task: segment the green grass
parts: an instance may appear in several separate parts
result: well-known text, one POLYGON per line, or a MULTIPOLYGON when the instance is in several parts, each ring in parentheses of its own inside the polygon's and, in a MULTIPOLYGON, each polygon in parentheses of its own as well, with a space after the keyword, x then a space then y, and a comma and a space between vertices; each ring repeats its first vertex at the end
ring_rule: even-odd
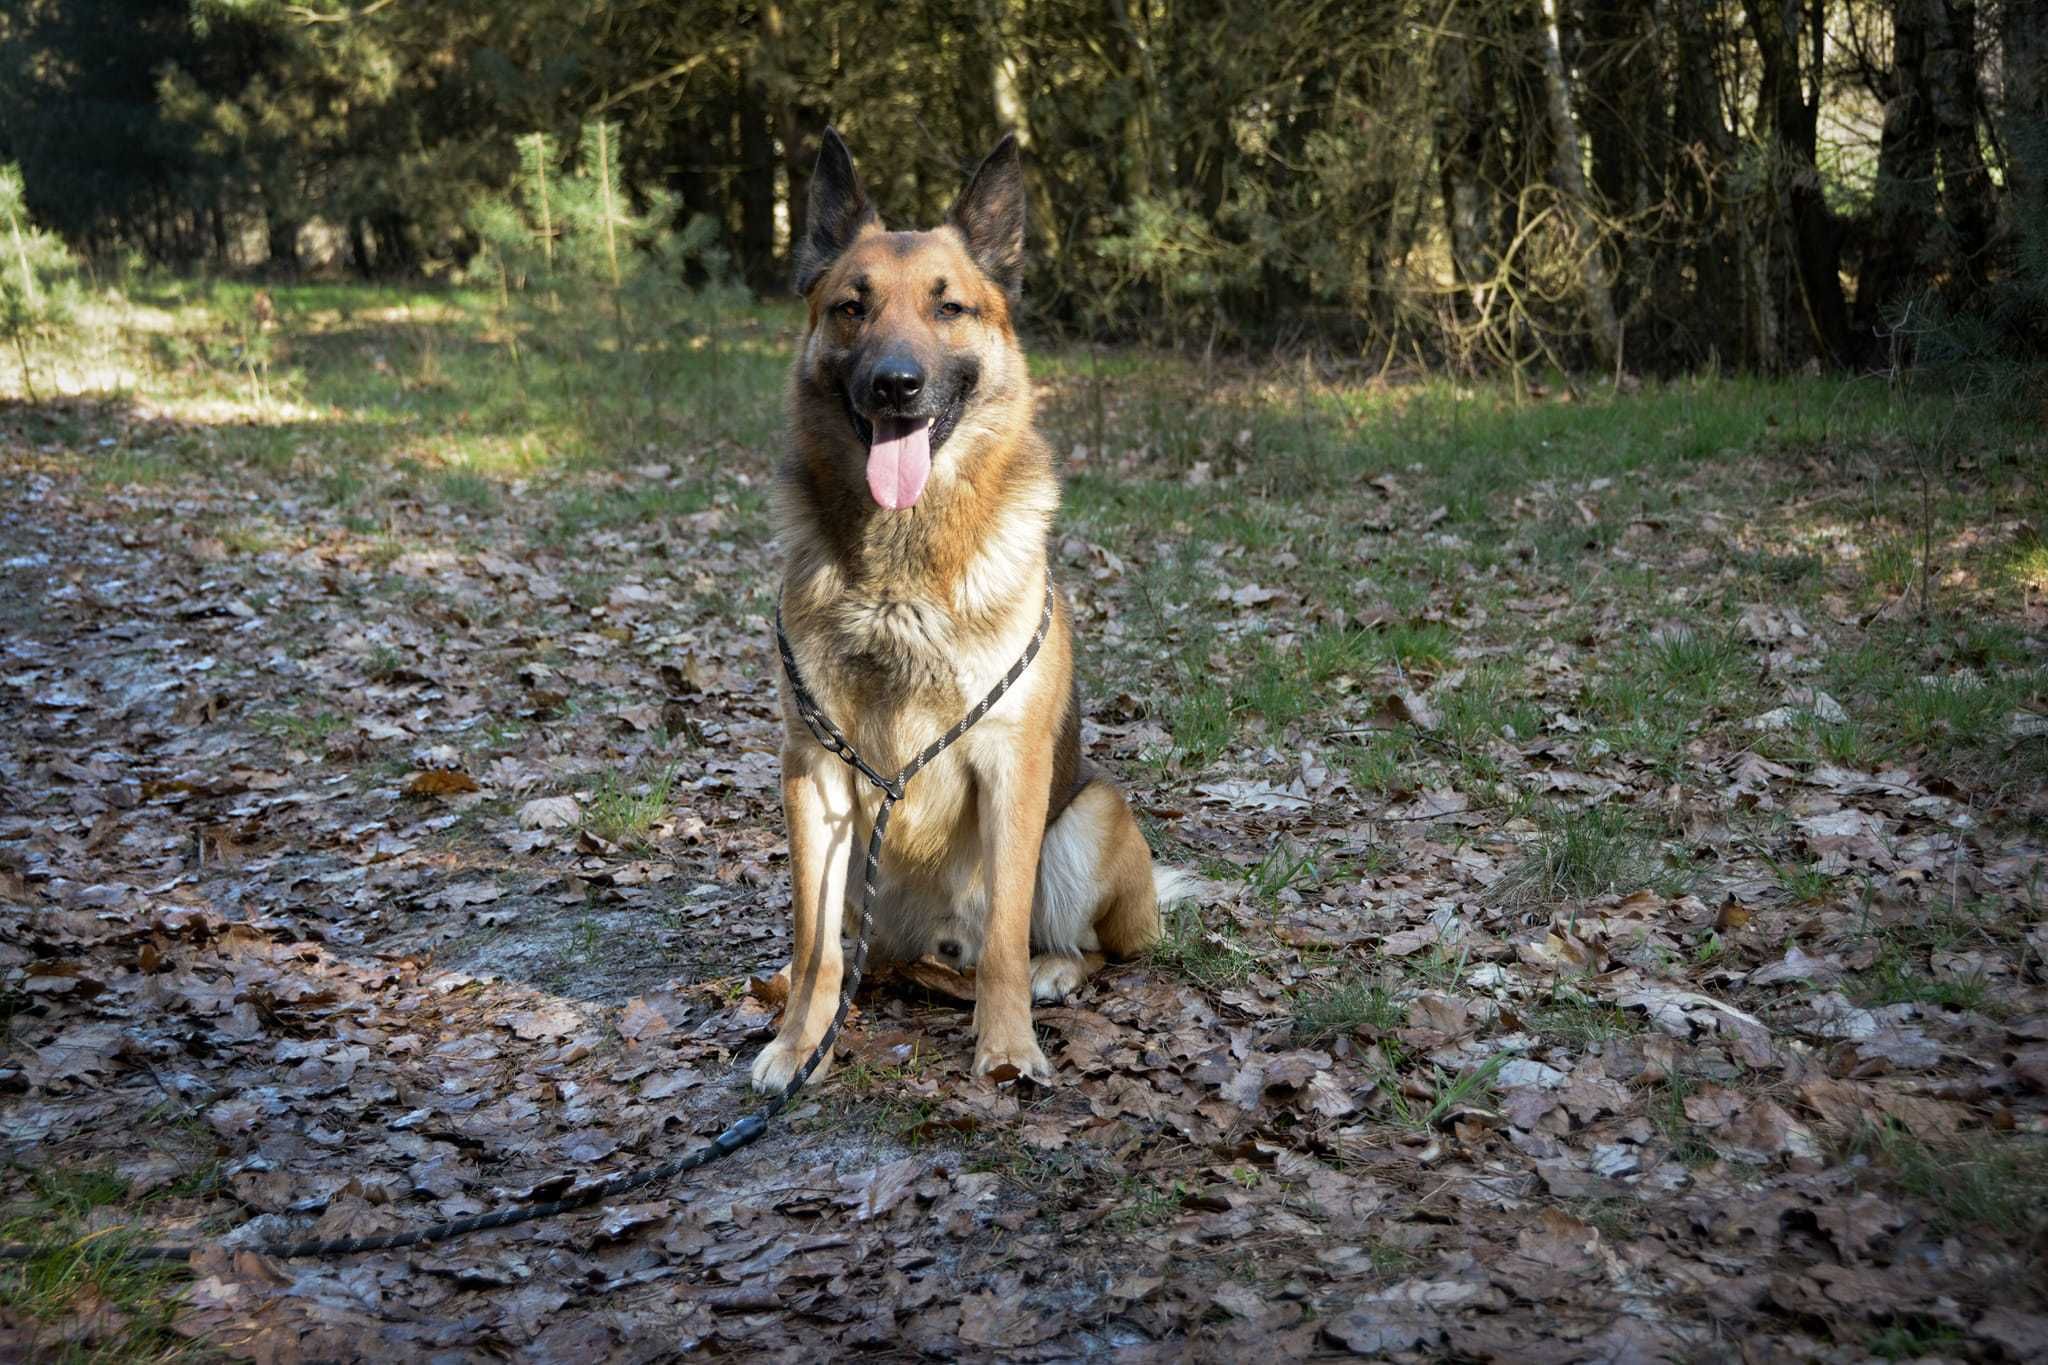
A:
POLYGON ((2036 1236, 2048 1229, 2048 1143, 2036 1135, 1980 1133, 1933 1141, 1917 1137, 1891 1122, 1866 1127, 1852 1140, 1851 1151, 1867 1156, 1897 1187, 1920 1200, 1938 1232, 1957 1234, 1984 1229, 2008 1237, 2036 1236))
POLYGON ((1948 1358, 1960 1357, 1966 1339, 1957 1328, 1917 1315, 1905 1321, 1894 1322, 1863 1345, 1873 1355, 1884 1360, 1913 1360, 1925 1357, 1948 1358))
POLYGON ((1460 1107, 1481 1103, 1493 1094, 1498 1074, 1509 1058, 1505 1054, 1495 1054, 1474 1068, 1456 1073, 1449 1073, 1433 1065, 1422 1087, 1427 1098, 1411 1098, 1391 1073, 1382 1080, 1388 1101, 1388 1116, 1402 1126, 1418 1130, 1434 1129, 1460 1107))
POLYGON ((1900 749, 1957 783, 2037 782, 2048 778, 2048 744, 2011 742, 2008 718, 2016 712, 2048 709, 2048 661, 2007 625, 1956 617, 1925 624, 1910 621, 1875 624, 1856 648, 1835 652, 1825 662, 1825 685, 1845 706, 1858 726, 1858 740, 1879 756, 1900 749))
POLYGON ((1491 664, 1471 669, 1461 684, 1445 691, 1440 700, 1442 735, 1452 743, 1473 747, 1499 738, 1525 742, 1539 735, 1544 719, 1541 709, 1529 699, 1529 690, 1518 668, 1505 664, 1491 664))
POLYGON ((1209 680, 1186 685, 1170 702, 1165 724, 1176 747, 1184 753, 1187 767, 1193 771, 1204 767, 1223 752, 1237 733, 1232 716, 1232 699, 1228 688, 1209 680))
POLYGON ((32 1249, 25 1258, 0 1262, 0 1318, 49 1336, 37 1342, 34 1359, 63 1362, 138 1362, 197 1359, 203 1347, 177 1334, 172 1326, 180 1307, 181 1268, 127 1260, 125 1249, 148 1239, 146 1232, 130 1230, 88 1231, 87 1221, 99 1208, 135 1207, 126 1181, 106 1170, 45 1170, 30 1173, 26 1195, 0 1209, 0 1241, 23 1243, 32 1249), (87 1340, 66 1340, 62 1330, 94 1316, 106 1325, 87 1340))
POLYGON ((1696 702, 1705 703, 1722 695, 1731 679, 1754 665, 1747 653, 1729 636, 1715 629, 1689 629, 1672 634, 1649 647, 1650 663, 1664 685, 1666 696, 1677 695, 1696 702))
POLYGON ((1956 1010, 1984 1010, 1990 999, 1988 984, 1982 976, 1935 976, 1915 968, 1912 955, 1897 943, 1888 944, 1871 967, 1849 978, 1851 996, 1861 1005, 1882 1005, 1909 1002, 1956 1010))
POLYGON ((1796 904, 1819 904, 1829 899, 1837 880, 1834 876, 1821 870, 1817 864, 1775 861, 1766 856, 1763 860, 1770 869, 1787 899, 1796 904))
POLYGON ((1437 622, 1393 622, 1374 633, 1375 653, 1380 657, 1397 663, 1407 670, 1440 669, 1448 665, 1452 657, 1453 637, 1448 628, 1437 622))
POLYGON ((1520 862, 1494 885, 1491 895, 1502 904, 1531 904, 1590 898, 1613 892, 1625 893, 1648 887, 1669 891, 1677 889, 1673 874, 1662 866, 1654 839, 1624 811, 1600 805, 1592 808, 1554 808, 1544 816, 1538 838, 1527 847, 1520 862))
POLYGON ((1303 1042, 1316 1043, 1356 1034, 1379 1035, 1389 1033, 1406 1022, 1406 1010, 1393 991, 1380 982, 1355 978, 1295 995, 1292 1005, 1294 1035, 1303 1042))
POLYGON ((303 747, 315 746, 347 725, 346 719, 333 711, 319 710, 310 713, 275 711, 257 713, 251 717, 251 723, 257 730, 283 742, 303 747))
POLYGON ((1241 984, 1259 967, 1258 959, 1228 924, 1213 930, 1205 924, 1195 902, 1181 902, 1163 917, 1162 937, 1149 951, 1147 959, 1155 968, 1178 975, 1211 989, 1241 984))
POLYGON ((451 470, 443 473, 438 480, 440 498, 453 508, 479 515, 488 515, 497 509, 499 502, 499 491, 496 483, 483 475, 466 470, 451 470))
POLYGON ((1528 1030, 1551 1042, 1582 1049, 1592 1043, 1640 1034, 1645 1026, 1641 1020, 1611 1005, 1606 1005, 1564 985, 1558 985, 1551 988, 1542 1002, 1522 1012, 1528 1030))
POLYGON ((1417 765, 1417 748, 1413 737, 1404 733, 1391 733, 1374 737, 1369 743, 1345 746, 1332 753, 1332 759, 1346 769, 1355 787, 1366 793, 1386 795, 1411 784, 1417 765))
POLYGON ((1105 1221, 1112 1230, 1126 1235, 1140 1233, 1170 1221, 1180 1214, 1186 1189, 1178 1180, 1163 1183, 1133 1175, 1124 1175, 1117 1182, 1117 1207, 1105 1221))
POLYGON ((552 518, 546 527, 545 538, 552 543, 572 542, 595 530, 640 528, 652 534, 671 519, 706 510, 713 504, 710 490, 699 483, 683 484, 656 484, 596 490, 581 488, 570 491, 554 504, 552 518))
POLYGON ((2009 597, 2022 598, 2027 594, 2038 596, 2048 595, 2048 545, 2033 535, 2013 546, 2001 556, 1993 571, 1995 579, 2009 597))
POLYGON ((582 828, 605 841, 627 847, 642 845, 652 828, 668 810, 675 773, 674 765, 664 765, 644 781, 630 784, 616 772, 606 773, 584 806, 582 828))
POLYGON ((1670 1147, 1672 1158, 1687 1166, 1705 1166, 1719 1159, 1719 1154, 1685 1115, 1684 1102, 1694 1091, 1693 1081, 1682 1072, 1674 1072, 1666 1077, 1648 1103, 1650 1120, 1670 1147))
POLYGON ((1275 842, 1265 855, 1246 873, 1246 884, 1258 899, 1267 903, 1276 902, 1284 890, 1312 886, 1319 880, 1320 872, 1315 851, 1295 841, 1284 838, 1275 842))
POLYGON ((1449 992, 1461 989, 1466 968, 1469 962, 1469 945, 1462 945, 1455 951, 1438 942, 1422 952, 1402 958, 1381 958, 1382 962, 1420 987, 1449 992))
POLYGON ((1988 739, 2002 735, 2006 717, 2032 689, 2018 680, 1983 681, 1954 677, 1912 680, 1896 694, 1899 730, 1907 742, 1939 751, 1980 746, 1988 739))

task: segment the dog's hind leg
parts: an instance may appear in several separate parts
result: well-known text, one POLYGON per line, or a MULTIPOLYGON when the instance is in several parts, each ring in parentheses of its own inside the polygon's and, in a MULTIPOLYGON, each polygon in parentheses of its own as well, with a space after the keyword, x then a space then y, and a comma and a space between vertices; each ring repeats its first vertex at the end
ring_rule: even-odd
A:
POLYGON ((1100 866, 1104 893, 1097 910, 1093 929, 1103 951, 1113 958, 1126 959, 1146 953, 1161 938, 1161 878, 1143 834, 1122 793, 1100 783, 1114 807, 1108 818, 1100 866))
POLYGON ((1093 855, 1089 868, 1094 892, 1087 902, 1085 941, 1111 958, 1124 959, 1141 955, 1157 942, 1161 934, 1158 880, 1149 848, 1123 794, 1107 781, 1097 780, 1077 796, 1060 823, 1075 815, 1086 819, 1093 842, 1093 855))
POLYGON ((1146 951, 1161 933, 1151 854, 1121 792, 1099 779, 1085 787, 1047 831, 1040 862, 1033 938, 1040 950, 1032 962, 1033 998, 1041 1002, 1058 1000, 1082 984, 1110 957, 1128 958, 1146 951))
MULTIPOLYGON (((822 1038, 837 1007, 843 975, 842 925, 850 857, 855 837, 855 805, 852 775, 830 752, 808 742, 793 742, 784 752, 783 796, 789 836, 793 909, 792 958, 789 969, 789 992, 777 1038, 754 1060, 751 1076, 755 1090, 773 1094, 784 1088, 822 1038)), ((830 1065, 829 1055, 811 1079, 821 1078, 830 1065)))

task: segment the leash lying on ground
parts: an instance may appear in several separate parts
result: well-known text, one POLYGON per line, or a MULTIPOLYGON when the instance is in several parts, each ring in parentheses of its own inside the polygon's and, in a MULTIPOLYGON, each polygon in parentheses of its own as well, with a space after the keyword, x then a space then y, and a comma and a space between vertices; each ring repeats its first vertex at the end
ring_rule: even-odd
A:
MULTIPOLYGON (((727 1155, 757 1140, 813 1074, 835 1043, 863 976, 876 898, 880 855, 892 809, 904 796, 907 783, 984 717, 1021 678, 1037 655, 1050 628, 1054 606, 1053 583, 1048 570, 1043 615, 1025 650, 989 693, 952 728, 924 748, 891 778, 869 764, 830 720, 804 682, 777 606, 776 640, 797 712, 817 741, 883 792, 866 852, 859 925, 850 970, 844 978, 837 1009, 823 1037, 779 1094, 758 1110, 735 1121, 706 1146, 689 1155, 642 1171, 621 1173, 548 1203, 516 1206, 402 1232, 359 1237, 264 1244, 247 1249, 283 1259, 333 1257, 449 1241, 477 1232, 542 1220, 597 1204, 614 1196, 661 1182, 727 1155)), ((120 1249, 119 1258, 134 1261, 185 1261, 199 1245, 135 1245, 120 1249)), ((0 1245, 0 1259, 25 1260, 40 1249, 27 1244, 0 1245)))

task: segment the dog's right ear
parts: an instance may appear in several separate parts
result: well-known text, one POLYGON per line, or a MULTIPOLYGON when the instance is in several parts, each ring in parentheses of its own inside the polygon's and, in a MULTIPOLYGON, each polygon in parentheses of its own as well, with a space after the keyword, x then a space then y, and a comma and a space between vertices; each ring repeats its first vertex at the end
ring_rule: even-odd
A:
POLYGON ((798 295, 808 295, 837 257, 850 246, 865 225, 878 219, 863 187, 848 148, 834 128, 824 130, 819 154, 809 185, 805 235, 795 252, 795 288, 798 295))

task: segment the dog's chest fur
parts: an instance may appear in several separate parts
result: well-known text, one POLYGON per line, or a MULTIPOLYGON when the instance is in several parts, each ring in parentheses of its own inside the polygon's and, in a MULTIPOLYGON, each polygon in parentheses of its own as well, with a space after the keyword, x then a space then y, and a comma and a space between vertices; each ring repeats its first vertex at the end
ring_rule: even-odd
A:
MULTIPOLYGON (((807 680, 818 700, 866 760, 885 773, 894 773, 961 719, 1000 679, 1023 651, 1043 609, 1046 535, 1052 497, 1021 497, 982 524, 976 544, 947 552, 900 540, 870 547, 851 572, 836 556, 793 554, 785 595, 785 618, 807 680), (959 567, 947 575, 932 570, 948 560, 959 567)), ((976 847, 976 788, 961 745, 946 751, 916 777, 894 814, 884 862, 898 871, 938 870, 976 847)), ((989 714, 972 734, 974 743, 987 743, 1010 726, 1014 702, 989 714)), ((880 798, 869 788, 861 794, 869 811, 880 798)), ((1035 680, 1027 677, 1019 692, 1029 691, 1035 680)))
POLYGON ((862 598, 848 593, 825 615, 841 661, 842 676, 836 680, 850 695, 849 700, 863 713, 886 711, 909 699, 943 711, 962 709, 971 679, 963 676, 963 641, 953 615, 937 602, 915 595, 862 598))

